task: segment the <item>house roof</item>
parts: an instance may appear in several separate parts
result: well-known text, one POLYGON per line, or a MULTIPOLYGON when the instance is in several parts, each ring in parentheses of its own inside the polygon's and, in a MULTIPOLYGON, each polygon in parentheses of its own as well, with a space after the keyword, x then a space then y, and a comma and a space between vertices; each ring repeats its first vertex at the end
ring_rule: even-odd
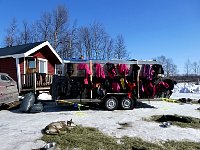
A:
POLYGON ((35 52, 41 49, 42 47, 46 46, 50 47, 49 48, 54 54, 58 59, 60 62, 61 64, 62 62, 62 60, 53 48, 48 41, 41 41, 43 42, 38 42, 26 44, 15 46, 10 47, 0 48, 0 58, 5 58, 10 57, 17 58, 26 57, 35 52))
POLYGON ((0 48, 0 56, 5 56, 9 55, 20 54, 24 53, 37 46, 43 43, 44 42, 38 42, 34 43, 24 44, 22 45, 14 46, 2 48, 0 48))

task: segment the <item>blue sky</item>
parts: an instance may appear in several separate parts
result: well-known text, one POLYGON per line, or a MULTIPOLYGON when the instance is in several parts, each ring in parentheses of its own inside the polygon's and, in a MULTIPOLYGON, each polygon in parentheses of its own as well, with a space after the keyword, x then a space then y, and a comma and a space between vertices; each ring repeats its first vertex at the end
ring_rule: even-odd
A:
POLYGON ((77 19, 78 26, 87 25, 95 21, 102 23, 109 34, 113 37, 115 37, 120 34, 124 36, 126 47, 131 57, 137 59, 151 59, 163 55, 168 58, 172 58, 175 64, 177 65, 181 73, 184 69, 184 64, 188 58, 192 62, 200 60, 200 0, 0 0, 0 43, 2 45, 6 27, 8 26, 12 18, 15 16, 20 24, 25 19, 31 22, 39 19, 41 13, 45 11, 51 11, 58 5, 64 5, 69 9, 71 23, 72 22, 77 19))

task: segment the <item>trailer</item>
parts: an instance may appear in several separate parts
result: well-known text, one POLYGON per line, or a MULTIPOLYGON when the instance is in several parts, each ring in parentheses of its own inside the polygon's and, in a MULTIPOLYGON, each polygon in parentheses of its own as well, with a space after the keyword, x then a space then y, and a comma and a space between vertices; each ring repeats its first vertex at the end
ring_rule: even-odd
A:
POLYGON ((52 99, 56 101, 57 104, 64 103, 62 102, 71 103, 87 104, 96 103, 101 104, 105 109, 110 110, 120 109, 127 110, 133 109, 136 105, 138 100, 145 99, 154 99, 164 97, 168 97, 171 95, 174 85, 173 80, 164 78, 164 72, 162 66, 157 61, 149 60, 151 61, 137 60, 93 60, 73 59, 69 60, 65 59, 60 70, 60 74, 54 75, 51 87, 51 91, 52 99))

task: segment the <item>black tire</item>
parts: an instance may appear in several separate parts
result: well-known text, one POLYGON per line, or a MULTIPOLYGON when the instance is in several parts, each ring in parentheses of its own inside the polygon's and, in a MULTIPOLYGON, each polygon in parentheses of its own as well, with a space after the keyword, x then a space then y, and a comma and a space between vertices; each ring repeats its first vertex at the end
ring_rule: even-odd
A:
POLYGON ((30 109, 30 113, 38 113, 43 111, 43 105, 40 101, 39 103, 33 105, 30 109))
POLYGON ((108 97, 104 102, 104 105, 106 110, 112 111, 116 109, 117 109, 118 105, 118 101, 115 97, 111 96, 112 97, 108 97))
POLYGON ((20 111, 23 112, 28 112, 29 110, 33 105, 35 101, 35 97, 34 93, 30 92, 31 93, 26 94, 20 105, 20 111))
POLYGON ((121 105, 120 105, 123 110, 129 110, 133 109, 135 105, 135 101, 133 99, 126 97, 122 98, 122 100, 120 102, 121 105))

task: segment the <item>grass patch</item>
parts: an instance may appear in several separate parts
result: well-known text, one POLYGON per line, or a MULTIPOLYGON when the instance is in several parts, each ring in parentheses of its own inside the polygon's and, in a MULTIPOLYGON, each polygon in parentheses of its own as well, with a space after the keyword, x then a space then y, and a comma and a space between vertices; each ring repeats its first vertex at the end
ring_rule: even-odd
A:
POLYGON ((176 141, 168 141, 164 143, 163 142, 163 147, 164 145, 165 149, 170 150, 199 150, 200 148, 200 143, 195 142, 183 141, 178 141, 180 142, 176 141))
POLYGON ((161 150, 163 149, 162 144, 161 146, 158 142, 157 144, 148 142, 145 141, 140 138, 132 138, 125 136, 123 137, 122 137, 120 141, 121 141, 121 143, 123 146, 124 150, 132 150, 130 149, 138 150, 136 149, 143 150, 161 150))
POLYGON ((70 130, 70 132, 64 132, 57 135, 46 135, 45 133, 41 139, 47 143, 52 142, 56 142, 60 149, 63 150, 74 150, 72 149, 77 148, 80 150, 98 150, 96 149, 105 150, 130 150, 135 149, 135 150, 139 149, 148 150, 173 150, 175 149, 180 150, 185 149, 183 150, 200 149, 200 143, 190 142, 182 142, 170 141, 157 143, 153 143, 147 142, 139 138, 132 138, 125 136, 120 139, 117 139, 113 137, 104 134, 95 128, 78 126, 70 130))
POLYGON ((200 119, 198 118, 191 117, 187 116, 171 115, 153 115, 155 116, 151 116, 150 121, 163 122, 164 122, 168 121, 172 123, 172 125, 174 125, 184 128, 191 128, 200 129, 200 119))
POLYGON ((168 141, 164 142, 154 143, 147 142, 139 138, 137 138, 123 137, 121 140, 123 143, 125 150, 129 150, 130 147, 134 149, 135 150, 139 149, 140 150, 195 150, 200 149, 200 143, 196 142, 184 141, 178 142, 180 141, 168 141))
POLYGON ((57 135, 44 135, 41 139, 48 143, 49 142, 56 142, 62 150, 66 149, 67 146, 70 149, 76 148, 80 148, 85 150, 89 150, 100 149, 110 150, 118 148, 119 145, 116 140, 112 137, 104 135, 104 134, 95 128, 78 126, 74 128, 69 131, 71 132, 61 133, 57 135))

